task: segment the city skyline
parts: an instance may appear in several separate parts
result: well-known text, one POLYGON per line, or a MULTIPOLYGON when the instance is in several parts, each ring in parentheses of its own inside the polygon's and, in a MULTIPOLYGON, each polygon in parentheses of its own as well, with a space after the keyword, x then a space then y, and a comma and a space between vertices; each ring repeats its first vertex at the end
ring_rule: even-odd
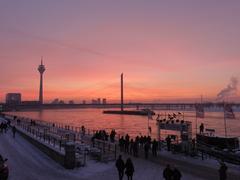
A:
MULTIPOLYGON (((1 77, 0 102, 4 102, 6 94, 10 92, 20 92, 25 100, 37 100, 39 95, 39 76, 35 68, 39 64, 40 56, 44 56, 44 63, 48 69, 44 76, 44 101, 49 102, 56 98, 76 101, 89 100, 100 97, 106 98, 110 101, 120 101, 120 88, 119 75, 123 72, 125 76, 125 101, 196 101, 201 95, 208 100, 216 100, 218 93, 228 85, 232 77, 240 78, 240 55, 238 49, 240 42, 240 23, 238 19, 240 15, 240 2, 208 1, 194 2, 190 1, 178 2, 155 2, 147 3, 143 1, 119 2, 104 1, 100 2, 84 2, 48 1, 34 2, 25 0, 20 2, 0 2, 0 23, 4 26, 0 26, 0 59, 1 65, 0 69, 1 77)), ((235 93, 230 95, 230 100, 239 101, 237 87, 235 93)))

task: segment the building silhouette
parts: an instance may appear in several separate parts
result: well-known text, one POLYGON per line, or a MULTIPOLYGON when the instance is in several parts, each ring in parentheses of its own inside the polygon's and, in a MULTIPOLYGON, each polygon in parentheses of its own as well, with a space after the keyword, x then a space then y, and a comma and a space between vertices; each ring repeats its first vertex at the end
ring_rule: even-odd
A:
POLYGON ((73 100, 69 100, 69 104, 75 104, 73 100))
POLYGON ((102 104, 107 104, 107 102, 106 98, 103 98, 102 100, 102 104))
POLYGON ((21 94, 19 93, 9 93, 7 94, 6 95, 6 104, 17 105, 21 104, 21 94))
POLYGON ((45 65, 44 67, 43 62, 41 58, 41 63, 38 68, 39 74, 40 72, 40 81, 39 96, 39 104, 43 104, 43 74, 45 70, 45 65))

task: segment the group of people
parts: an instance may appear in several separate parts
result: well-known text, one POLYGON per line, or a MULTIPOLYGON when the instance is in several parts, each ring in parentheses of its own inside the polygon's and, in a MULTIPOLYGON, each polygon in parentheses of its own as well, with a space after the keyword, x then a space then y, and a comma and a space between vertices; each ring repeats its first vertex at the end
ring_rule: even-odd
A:
POLYGON ((123 136, 119 139, 119 143, 120 151, 135 156, 133 157, 138 157, 140 147, 144 149, 145 158, 148 159, 148 157, 150 149, 152 150, 152 154, 153 156, 157 156, 158 143, 154 138, 153 142, 150 136, 137 136, 134 141, 132 138, 130 141, 130 137, 127 133, 125 137, 123 136))
POLYGON ((128 180, 132 180, 133 179, 134 167, 134 166, 132 162, 131 158, 129 158, 125 161, 127 162, 125 164, 124 162, 121 155, 119 155, 118 160, 117 158, 116 164, 115 164, 118 171, 119 176, 119 180, 122 180, 124 176, 124 170, 126 175, 128 179, 128 180))
POLYGON ((31 119, 30 122, 31 127, 32 126, 36 126, 36 121, 31 119))
MULTIPOLYGON (((135 170, 134 171, 134 166, 132 162, 131 158, 128 158, 125 164, 124 162, 121 155, 119 155, 118 159, 117 159, 115 164, 118 171, 119 179, 119 180, 123 180, 124 175, 124 171, 126 175, 128 179, 128 180, 132 180, 133 179, 133 175, 135 170)), ((181 180, 182 176, 181 172, 175 167, 172 167, 168 164, 164 170, 163 171, 163 178, 166 180, 181 180)))
POLYGON ((109 141, 109 137, 110 139, 110 140, 113 144, 115 141, 115 139, 116 133, 114 129, 110 132, 110 136, 105 130, 102 130, 96 131, 92 137, 92 141, 94 142, 94 139, 97 139, 105 141, 109 141))
MULTIPOLYGON (((149 153, 149 151, 152 151, 152 156, 155 157, 157 156, 157 151, 159 147, 159 143, 155 140, 157 139, 152 140, 151 136, 138 136, 134 138, 136 139, 131 138, 127 133, 125 136, 121 136, 119 139, 118 143, 119 143, 120 152, 124 153, 138 157, 140 148, 144 149, 144 153, 145 159, 148 159, 149 153)), ((121 155, 120 155, 116 162, 116 166, 118 170, 119 175, 119 179, 122 180, 125 172, 129 180, 131 180, 133 176, 134 171, 134 167, 131 159, 129 157, 127 160, 125 164, 124 162, 121 155)), ((172 167, 168 164, 165 169, 164 168, 163 175, 164 179, 169 180, 179 180, 183 177, 181 173, 176 167, 172 167)), ((92 139, 98 139, 106 141, 110 141, 114 143, 116 134, 115 130, 112 130, 109 135, 105 130, 101 130, 99 131, 95 131, 97 132, 93 135, 92 139)), ((219 174, 220 180, 226 180, 227 168, 227 166, 223 163, 221 163, 221 165, 219 169, 219 174)), ((168 151, 171 151, 172 138, 171 136, 167 136, 165 140, 166 140, 167 148, 168 151)), ((199 128, 201 134, 204 133, 204 125, 202 122, 199 128)), ((192 139, 192 150, 195 151, 196 146, 195 148, 196 140, 192 139)))
POLYGON ((11 128, 14 139, 15 137, 16 131, 16 127, 15 126, 11 126, 11 121, 2 121, 0 124, 0 133, 7 133, 8 129, 11 128))
POLYGON ((92 140, 93 144, 95 139, 106 141, 108 141, 109 137, 109 134, 104 130, 98 130, 100 131, 96 131, 92 137, 92 140))
POLYGON ((1 122, 0 127, 0 133, 1 133, 5 132, 6 134, 8 127, 8 126, 7 122, 1 122))

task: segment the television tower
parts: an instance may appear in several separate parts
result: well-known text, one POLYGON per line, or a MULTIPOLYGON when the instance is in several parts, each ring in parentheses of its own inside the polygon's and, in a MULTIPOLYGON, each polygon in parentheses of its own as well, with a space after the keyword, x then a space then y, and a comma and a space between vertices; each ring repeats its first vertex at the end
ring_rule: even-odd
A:
POLYGON ((43 65, 43 61, 41 57, 41 63, 38 67, 38 70, 40 74, 40 81, 39 96, 39 104, 43 104, 43 74, 45 70, 45 66, 43 65))

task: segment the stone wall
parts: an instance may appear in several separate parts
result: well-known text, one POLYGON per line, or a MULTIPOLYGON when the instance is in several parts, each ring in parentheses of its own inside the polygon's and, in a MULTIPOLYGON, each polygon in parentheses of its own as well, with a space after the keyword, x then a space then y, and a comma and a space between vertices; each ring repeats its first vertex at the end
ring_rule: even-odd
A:
POLYGON ((46 154, 55 161, 63 166, 67 168, 65 165, 66 164, 65 161, 67 158, 65 158, 65 154, 57 151, 51 148, 43 143, 40 142, 34 138, 26 134, 20 130, 17 129, 17 132, 28 141, 39 149, 46 154))

